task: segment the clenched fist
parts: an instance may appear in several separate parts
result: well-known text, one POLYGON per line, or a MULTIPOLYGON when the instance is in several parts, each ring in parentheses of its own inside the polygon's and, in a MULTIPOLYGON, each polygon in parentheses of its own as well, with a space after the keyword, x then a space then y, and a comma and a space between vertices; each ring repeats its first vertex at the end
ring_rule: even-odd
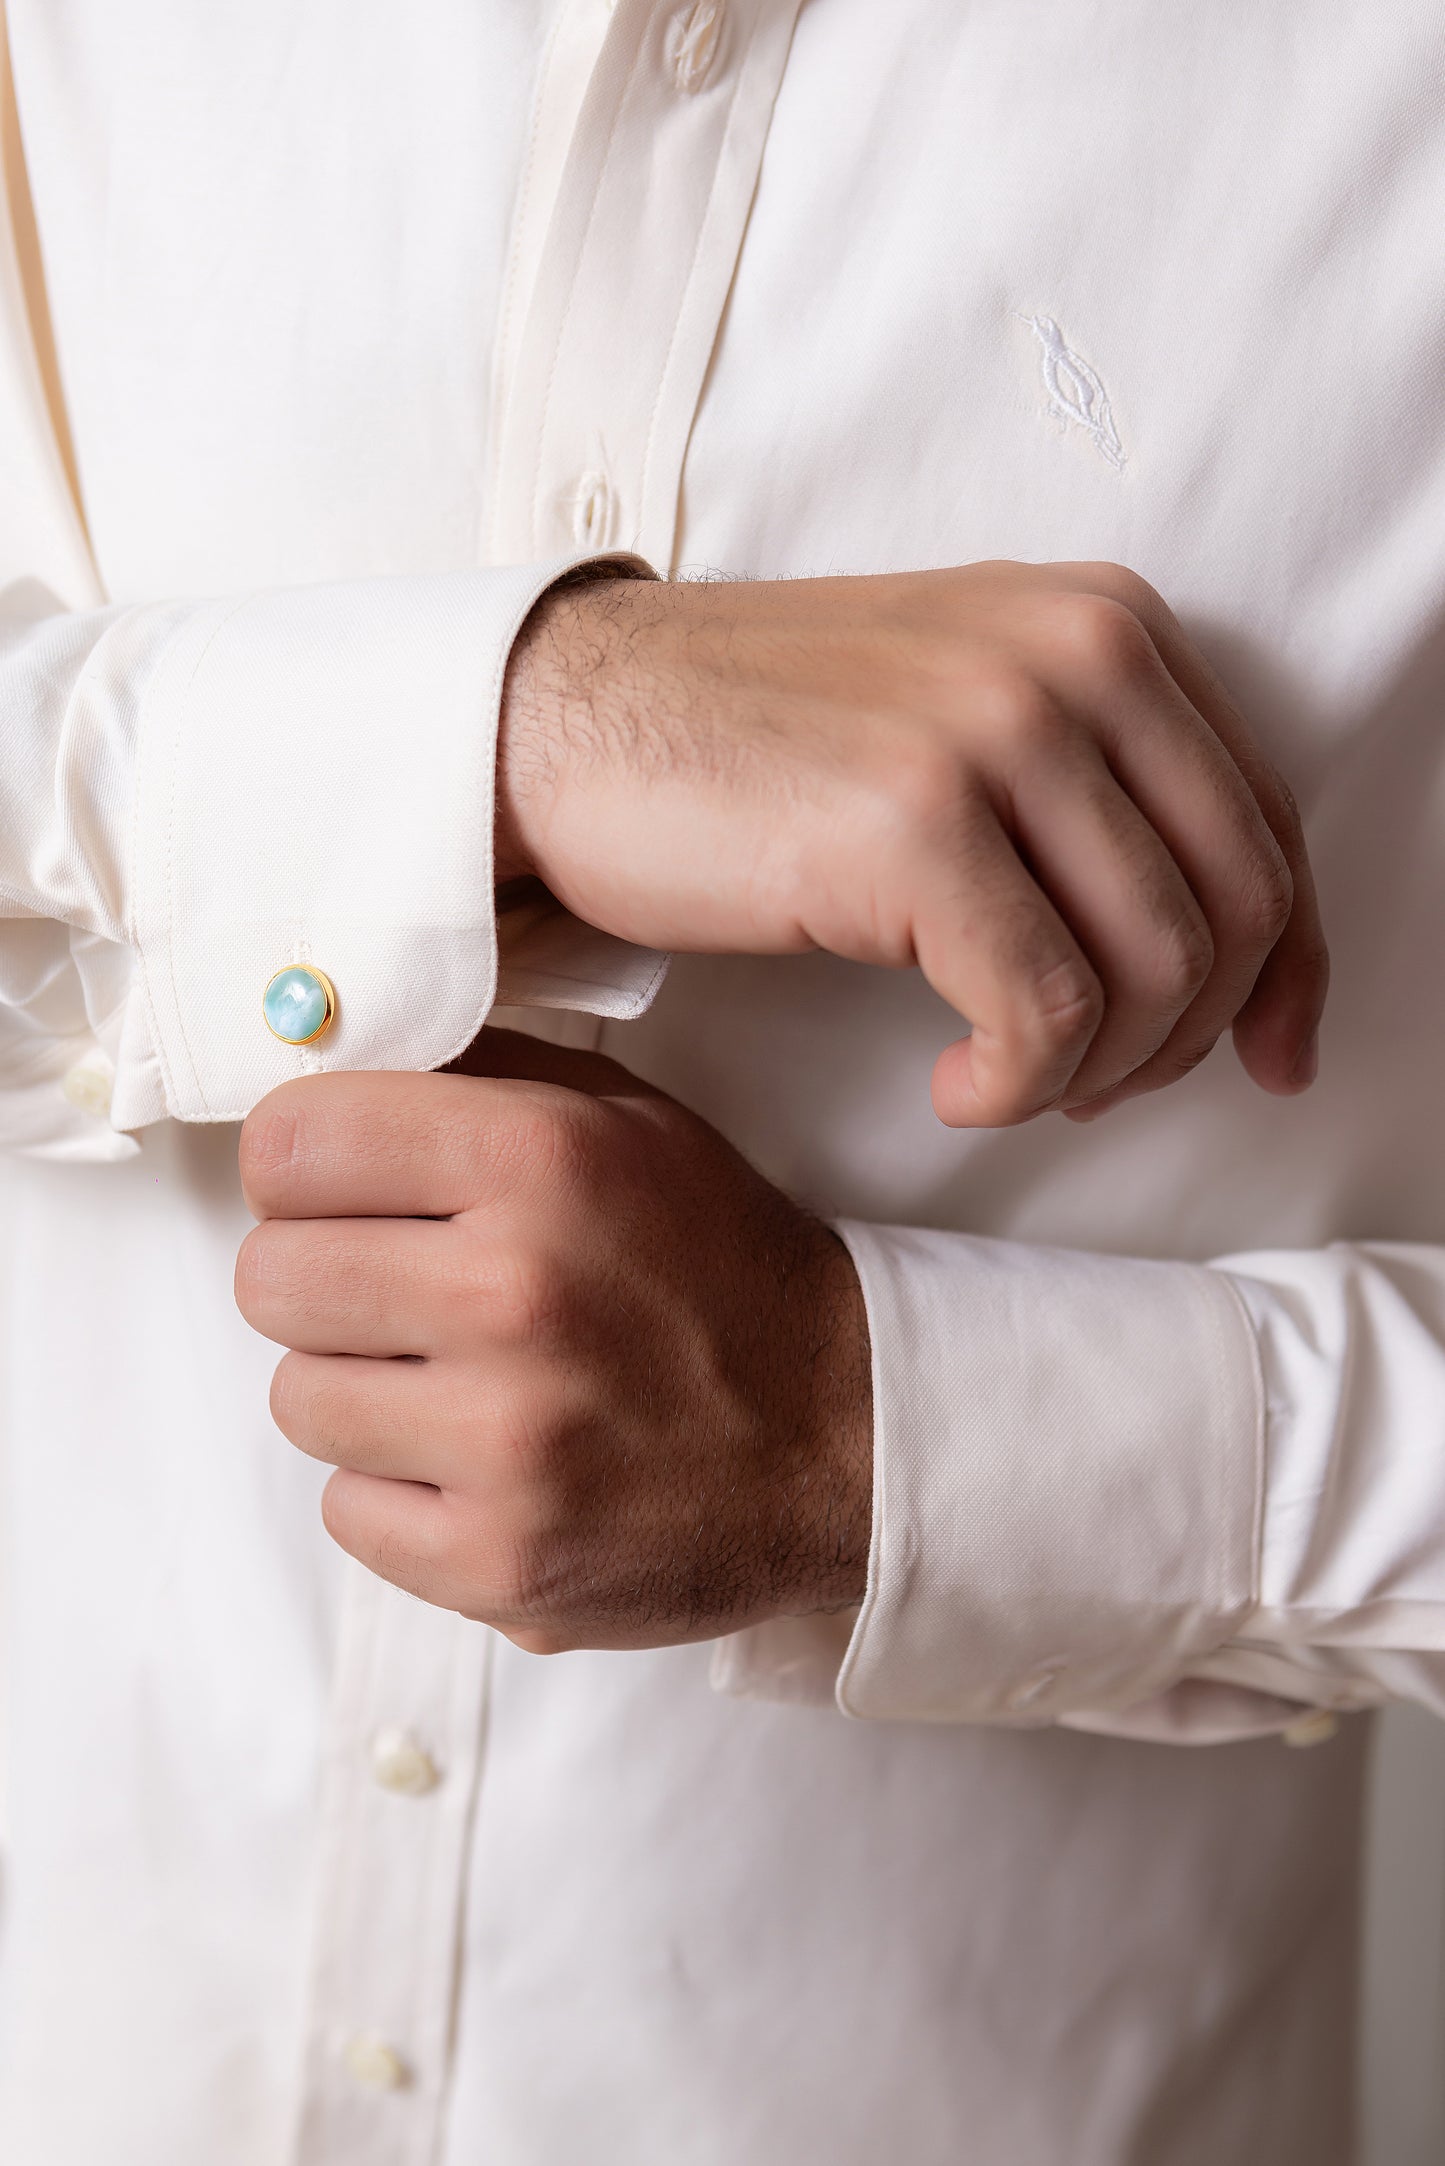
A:
POLYGON ((1295 808, 1226 694, 1155 591, 1120 566, 989 564, 903 576, 666 586, 632 579, 559 587, 541 602, 514 649, 504 700, 496 821, 499 876, 535 875, 587 922, 642 944, 750 954, 819 948, 875 965, 916 965, 974 1029, 937 1062, 933 1102, 945 1121, 968 1127, 1016 1122, 1054 1105, 1083 1116, 1184 1075, 1231 1025, 1244 1068, 1264 1089, 1288 1093, 1310 1082, 1326 981, 1326 954, 1295 808))
POLYGON ((867 1324, 853 1266, 839 1238, 769 1185, 709 1126, 608 1060, 486 1031, 467 1057, 476 1074, 335 1074, 284 1084, 252 1111, 241 1136, 241 1177, 258 1224, 239 1253, 236 1298, 251 1325, 286 1348, 271 1394, 274 1419, 293 1444, 338 1468, 325 1490, 324 1519, 337 1543, 375 1571, 431 1602, 492 1624, 528 1650, 657 1645, 715 1636, 770 1617, 844 1607, 863 1595, 871 1515, 871 1415, 867 1324))

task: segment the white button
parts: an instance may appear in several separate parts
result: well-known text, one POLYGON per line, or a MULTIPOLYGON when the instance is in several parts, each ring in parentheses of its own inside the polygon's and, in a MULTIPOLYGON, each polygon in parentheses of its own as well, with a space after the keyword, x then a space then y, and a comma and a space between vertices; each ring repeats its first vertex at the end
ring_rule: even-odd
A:
POLYGON ((615 522, 615 499, 606 476, 599 471, 591 471, 580 477, 570 499, 572 537, 578 546, 602 550, 611 544, 615 522))
POLYGON ((372 1772, 377 1783, 387 1790, 413 1797, 423 1796, 435 1788, 441 1779, 437 1764, 408 1731, 384 1730, 375 1737, 372 1749, 372 1772))
POLYGON ((1304 1714, 1289 1724, 1281 1733, 1282 1740, 1288 1747, 1307 1748, 1328 1742, 1336 1735, 1339 1726, 1337 1717, 1327 1709, 1315 1709, 1304 1714))
POLYGON ((1037 1703, 1057 1681, 1061 1672, 1056 1668, 1047 1668, 1037 1673, 1014 1688, 1005 1696, 1004 1707, 1010 1711, 1021 1712, 1037 1703))
POLYGON ((409 2071, 400 2053, 375 2033, 359 2033, 347 2041, 342 2054, 348 2071, 358 2083, 370 2089, 392 2091, 403 2088, 409 2080, 409 2071))
POLYGON ((692 4, 682 7, 674 17, 668 34, 667 49, 677 87, 686 94, 694 94, 703 88, 717 60, 726 12, 725 0, 692 0, 692 4))
POLYGON ((61 1086, 62 1094, 71 1105, 84 1112, 104 1119, 110 1112, 114 1070, 104 1054, 98 1052, 84 1057, 70 1068, 64 1077, 61 1086))

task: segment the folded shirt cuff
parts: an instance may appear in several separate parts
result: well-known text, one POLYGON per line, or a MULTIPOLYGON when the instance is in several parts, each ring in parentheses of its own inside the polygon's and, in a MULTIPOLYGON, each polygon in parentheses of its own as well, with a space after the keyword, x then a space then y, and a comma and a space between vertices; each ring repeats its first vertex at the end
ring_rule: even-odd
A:
MULTIPOLYGON (((131 1130, 168 1115, 187 1121, 239 1120, 269 1089, 295 1075, 325 1069, 433 1069, 460 1053, 480 1029, 497 996, 499 960, 492 863, 496 731, 506 665, 514 639, 538 598, 560 577, 591 560, 650 575, 641 560, 581 555, 544 564, 283 590, 165 611, 164 640, 146 677, 140 720, 129 935, 137 967, 117 1050, 111 1125, 131 1130), (336 1015, 323 1040, 299 1049, 270 1035, 261 998, 272 974, 294 963, 324 972, 336 990, 336 1015)), ((597 1012, 637 1013, 659 977, 662 961, 568 921, 550 934, 553 1004, 613 1002, 597 1012)), ((508 1000, 548 997, 539 978, 525 975, 508 1000)))
POLYGON ((497 1005, 522 1010, 557 1009, 615 1020, 632 1020, 644 1013, 661 986, 670 958, 659 951, 638 947, 583 923, 546 892, 504 910, 498 919, 499 964, 496 997, 497 1005))
POLYGON ((1135 1704, 1165 1690, 1234 1635, 1256 1599, 1265 1412, 1254 1336, 1236 1290, 1224 1274, 1187 1264, 1155 1263, 848 1222, 839 1227, 860 1273, 874 1347, 875 1439, 874 1529, 867 1592, 837 1674, 837 1704, 854 1717, 1030 1724, 1135 1704))

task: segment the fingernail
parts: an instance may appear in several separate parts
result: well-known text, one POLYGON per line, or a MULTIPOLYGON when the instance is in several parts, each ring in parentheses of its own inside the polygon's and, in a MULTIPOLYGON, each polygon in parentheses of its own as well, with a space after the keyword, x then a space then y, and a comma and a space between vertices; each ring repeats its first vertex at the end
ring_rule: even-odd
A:
POLYGON ((1299 1053, 1290 1074, 1290 1081, 1293 1086, 1303 1088, 1313 1082, 1318 1071, 1319 1059, 1319 1039, 1317 1030, 1311 1033, 1299 1053))
POLYGON ((1102 1117, 1112 1110, 1120 1101, 1112 1097, 1091 1103, 1087 1102, 1078 1107, 1066 1109, 1066 1118, 1078 1124, 1087 1124, 1102 1117))

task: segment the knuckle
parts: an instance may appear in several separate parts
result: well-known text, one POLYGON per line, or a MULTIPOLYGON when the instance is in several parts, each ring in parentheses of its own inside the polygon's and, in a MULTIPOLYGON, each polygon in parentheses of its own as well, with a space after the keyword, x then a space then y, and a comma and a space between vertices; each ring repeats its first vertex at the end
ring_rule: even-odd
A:
POLYGON ((320 1514, 325 1532, 341 1547, 349 1550, 350 1544, 348 1538, 353 1522, 350 1500, 351 1494, 350 1485, 334 1474, 324 1487, 320 1503, 320 1514))
POLYGON ((366 1440, 370 1427, 363 1387, 325 1371, 317 1357, 292 1353, 284 1358, 273 1375, 270 1397, 272 1418, 287 1440, 313 1458, 363 1466, 374 1456, 371 1443, 366 1440))
POLYGON ((1095 560, 1079 566, 1080 576, 1095 594, 1122 606, 1139 617, 1165 605, 1157 590, 1141 575, 1126 565, 1110 560, 1095 560))
POLYGON ((1052 1105, 1102 1023, 1106 1002, 1100 981, 1083 957, 1066 957, 1048 966, 1036 980, 1007 1041, 989 1045, 983 1055, 974 1083, 991 1125, 1008 1126, 1025 1122, 1052 1105))
POLYGON ((320 1514, 326 1533, 341 1548, 394 1585, 427 1600, 438 1601, 437 1572, 446 1570, 449 1559, 448 1529, 444 1523, 412 1521, 407 1535, 396 1524, 378 1523, 375 1486, 361 1482, 344 1466, 333 1473, 322 1492, 320 1514))
POLYGON ((270 1409, 273 1421, 284 1436, 294 1443, 313 1439, 317 1433, 317 1390, 305 1364, 294 1355, 288 1354, 277 1366, 270 1386, 270 1409))
POLYGON ((248 1322, 253 1322, 267 1312, 271 1292, 270 1241, 265 1225, 253 1229, 243 1240, 237 1256, 234 1278, 234 1291, 237 1307, 248 1322))
POLYGON ((235 1281, 237 1306, 252 1326, 285 1343, 289 1334, 335 1318, 338 1298, 360 1290, 362 1274, 343 1260, 321 1236, 313 1222, 271 1220, 253 1229, 243 1242, 237 1258, 235 1281))
POLYGON ((1034 987, 1033 1016, 1036 1034, 1047 1047, 1061 1051, 1090 1040, 1102 1022, 1105 1008, 1105 995, 1099 979, 1083 957, 1065 957, 1045 970, 1034 987))
POLYGON ((1046 756, 1068 733, 1068 719, 1056 698, 1028 671, 1021 669, 1004 672, 982 689, 982 699, 993 733, 1005 740, 1015 753, 1025 758, 1046 756))
POLYGON ((284 1202, 298 1166, 306 1156, 306 1119, 294 1086, 288 1084, 268 1095, 249 1114, 242 1127, 239 1145, 239 1164, 243 1189, 250 1202, 267 1212, 284 1202))
POLYGON ((1212 935, 1202 918, 1176 922, 1166 933, 1157 957, 1149 990, 1158 1000, 1172 1007, 1181 1007, 1193 1000, 1207 982, 1214 965, 1215 953, 1212 935))
POLYGON ((246 1319, 284 1342, 289 1334, 335 1325, 340 1316, 377 1323, 388 1311, 388 1273, 375 1246, 358 1247, 344 1231, 322 1227, 318 1222, 268 1221, 247 1236, 237 1257, 237 1303, 246 1319))
POLYGON ((1131 683, 1155 671, 1158 659, 1150 634, 1137 613, 1122 598, 1094 593, 1078 593, 1061 597, 1055 609, 1060 630, 1075 661, 1092 676, 1113 683, 1131 683))
POLYGON ((921 835, 930 834, 951 817, 959 796, 961 764, 952 748, 940 738, 920 730, 891 745, 886 767, 877 777, 871 793, 879 842, 910 850, 921 835))
POLYGON ((533 1183, 570 1188, 584 1180, 591 1166, 595 1136, 594 1101, 582 1093, 544 1086, 528 1094, 513 1112, 507 1136, 507 1153, 517 1171, 533 1183))
POLYGON ((550 1101, 529 1095, 514 1110, 506 1132, 506 1145, 509 1155, 530 1174, 544 1173, 550 1168, 557 1148, 559 1125, 550 1101))
POLYGON ((1237 907, 1238 922, 1246 938, 1269 947, 1280 937, 1289 921, 1294 903, 1294 883, 1287 864, 1281 855, 1274 861, 1261 862, 1252 880, 1240 895, 1237 907))

